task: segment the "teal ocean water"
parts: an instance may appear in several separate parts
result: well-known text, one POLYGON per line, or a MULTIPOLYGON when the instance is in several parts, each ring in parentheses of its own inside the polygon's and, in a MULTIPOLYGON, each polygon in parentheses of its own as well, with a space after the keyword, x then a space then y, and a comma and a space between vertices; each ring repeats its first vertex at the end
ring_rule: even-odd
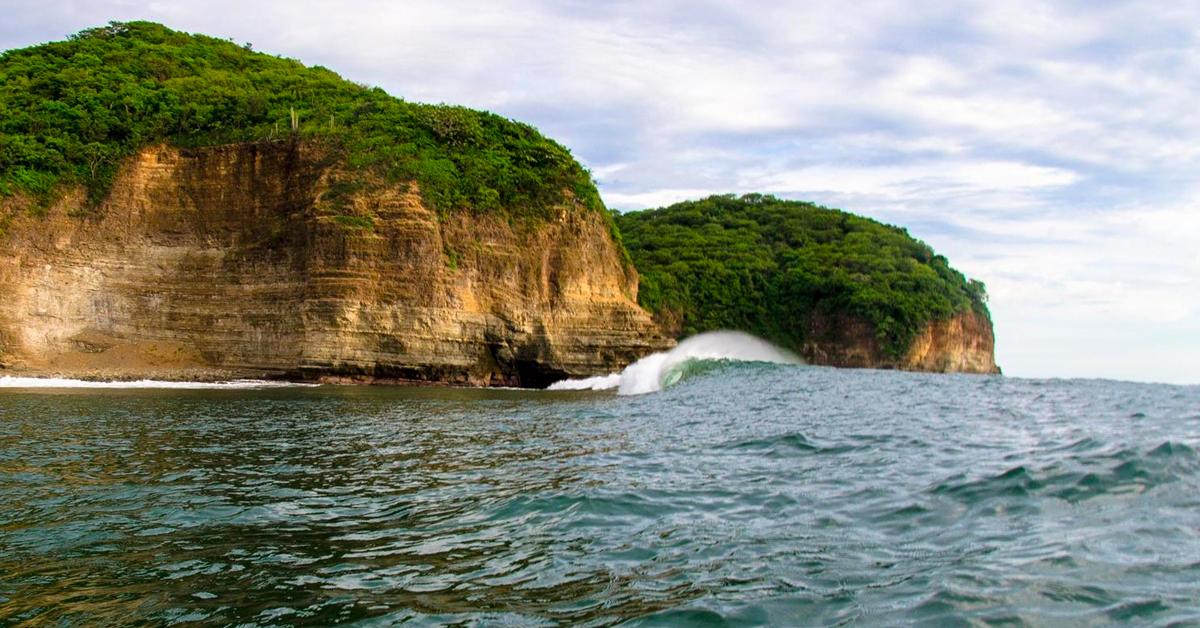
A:
POLYGON ((0 389, 0 625, 9 626, 989 626, 1200 625, 1200 388, 1113 382, 918 374, 717 361, 691 364, 667 389, 629 397, 606 391, 533 391, 412 388, 0 389))

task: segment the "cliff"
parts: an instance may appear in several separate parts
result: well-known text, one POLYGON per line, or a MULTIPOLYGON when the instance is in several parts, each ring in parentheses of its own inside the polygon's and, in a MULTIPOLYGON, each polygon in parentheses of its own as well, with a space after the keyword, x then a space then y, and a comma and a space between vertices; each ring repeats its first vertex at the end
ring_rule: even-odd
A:
POLYGON ((894 369, 942 373, 953 372, 984 374, 999 374, 1000 370, 994 360, 994 334, 990 319, 983 313, 970 309, 956 314, 947 319, 930 321, 924 325, 903 355, 897 358, 890 356, 885 352, 873 327, 863 319, 848 316, 832 317, 815 317, 808 338, 800 347, 800 353, 810 363, 841 367, 894 369))
POLYGON ((426 206, 415 184, 375 181, 356 186, 318 143, 261 142, 190 150, 159 145, 143 150, 123 163, 105 200, 93 209, 79 186, 40 215, 27 196, 0 198, 5 223, 0 248, 0 359, 11 371, 101 377, 188 377, 269 376, 443 382, 476 385, 541 386, 560 378, 610 372, 647 353, 669 345, 637 304, 637 273, 623 261, 602 214, 566 197, 545 221, 507 220, 497 215, 462 212, 440 215, 426 206))

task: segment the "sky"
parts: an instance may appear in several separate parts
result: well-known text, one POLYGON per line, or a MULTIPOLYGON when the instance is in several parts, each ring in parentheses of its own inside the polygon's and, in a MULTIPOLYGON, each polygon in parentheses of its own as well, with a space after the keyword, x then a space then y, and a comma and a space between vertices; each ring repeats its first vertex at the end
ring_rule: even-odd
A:
POLYGON ((34 45, 111 21, 150 20, 180 30, 220 37, 331 70, 411 101, 461 104, 530 123, 560 142, 594 172, 607 205, 630 211, 718 193, 759 192, 836 207, 907 228, 968 276, 987 283, 996 335, 996 360, 1008 376, 1081 377, 1200 385, 1200 3, 1156 0, 964 1, 698 1, 602 0, 266 1, 0 0, 0 50, 34 45))

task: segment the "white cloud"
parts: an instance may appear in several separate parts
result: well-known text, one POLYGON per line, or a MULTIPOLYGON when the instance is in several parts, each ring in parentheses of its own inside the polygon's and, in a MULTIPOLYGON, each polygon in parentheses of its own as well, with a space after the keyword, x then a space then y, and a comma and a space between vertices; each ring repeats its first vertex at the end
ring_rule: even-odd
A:
POLYGON ((829 192, 873 195, 885 198, 903 199, 918 196, 932 202, 950 194, 958 194, 964 191, 1017 190, 1066 186, 1079 180, 1078 174, 1065 169, 1036 166, 1013 162, 962 163, 942 161, 932 163, 858 168, 827 166, 819 166, 743 180, 740 187, 771 192, 829 192))
POLYGON ((666 189, 641 193, 629 194, 613 193, 605 195, 606 204, 614 208, 624 210, 633 210, 665 206, 686 200, 693 200, 727 192, 725 191, 698 189, 666 189))

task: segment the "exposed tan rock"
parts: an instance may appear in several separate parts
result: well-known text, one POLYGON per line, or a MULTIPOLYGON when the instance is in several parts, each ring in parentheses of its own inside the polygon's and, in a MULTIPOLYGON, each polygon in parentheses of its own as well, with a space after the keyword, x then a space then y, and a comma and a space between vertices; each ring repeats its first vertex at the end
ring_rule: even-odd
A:
POLYGON ((118 377, 262 375, 492 385, 540 386, 559 378, 611 372, 645 354, 670 345, 636 303, 636 271, 622 263, 602 216, 570 202, 556 209, 554 219, 536 226, 460 211, 443 218, 425 206, 413 184, 380 184, 347 191, 344 172, 316 146, 275 142, 187 151, 161 146, 146 150, 125 164, 107 200, 97 210, 86 210, 82 190, 70 193, 42 216, 31 216, 27 199, 7 199, 0 208, 9 217, 0 244, 0 364, 34 373, 118 377))
POLYGON ((1001 371, 994 362, 994 336, 991 321, 987 316, 973 310, 966 310, 949 319, 932 321, 919 333, 902 359, 890 358, 882 349, 873 328, 864 320, 845 316, 827 317, 815 317, 809 339, 800 350, 803 355, 810 363, 843 367, 899 369, 916 371, 997 374, 1001 371))
POLYGON ((923 371, 1000 374, 1000 370, 994 359, 994 334, 991 318, 969 309, 947 320, 931 322, 914 341, 907 353, 901 368, 923 371))

